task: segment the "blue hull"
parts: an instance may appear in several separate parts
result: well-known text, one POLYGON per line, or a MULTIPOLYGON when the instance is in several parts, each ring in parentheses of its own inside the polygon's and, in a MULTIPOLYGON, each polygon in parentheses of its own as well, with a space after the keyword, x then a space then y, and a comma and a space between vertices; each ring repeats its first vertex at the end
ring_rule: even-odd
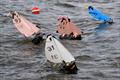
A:
POLYGON ((97 20, 104 22, 108 22, 113 20, 108 16, 99 11, 93 7, 91 6, 89 6, 88 9, 89 14, 97 20))

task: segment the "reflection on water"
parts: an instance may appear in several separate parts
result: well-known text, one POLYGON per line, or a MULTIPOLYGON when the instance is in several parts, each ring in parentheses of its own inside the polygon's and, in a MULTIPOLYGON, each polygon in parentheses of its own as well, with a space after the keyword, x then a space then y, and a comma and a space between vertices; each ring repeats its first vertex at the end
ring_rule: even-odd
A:
POLYGON ((103 23, 99 24, 95 29, 97 37, 98 36, 103 36, 107 34, 110 34, 110 30, 109 32, 110 28, 111 25, 107 23, 103 23))
POLYGON ((101 23, 95 28, 98 29, 103 29, 107 28, 110 24, 106 23, 101 23))
MULTIPOLYGON (((120 0, 46 0, 42 3, 39 5, 41 9, 41 13, 38 15, 33 15, 31 12, 31 8, 36 5, 38 5, 38 3, 33 3, 34 0, 0 0, 0 80, 119 80, 120 78, 120 15, 119 17, 120 11, 120 0), (35 45, 31 43, 31 40, 23 38, 25 37, 19 33, 14 26, 11 19, 4 15, 6 14, 10 11, 12 11, 16 10, 23 14, 24 16, 32 22, 38 24, 41 28, 43 32, 55 34, 56 28, 56 24, 58 15, 65 15, 71 18, 72 21, 82 29, 84 33, 83 38, 81 41, 77 40, 59 40, 63 43, 76 59, 76 63, 79 69, 78 74, 63 74, 52 70, 45 57, 45 50, 44 52, 45 41, 41 42, 39 45, 35 45), (95 23, 97 21, 92 20, 87 11, 87 10, 84 9, 85 5, 92 5, 99 9, 114 19, 115 23, 111 25, 109 25, 105 23, 99 24, 99 25, 95 23)), ((58 36, 56 33, 56 37, 58 38, 58 36)))

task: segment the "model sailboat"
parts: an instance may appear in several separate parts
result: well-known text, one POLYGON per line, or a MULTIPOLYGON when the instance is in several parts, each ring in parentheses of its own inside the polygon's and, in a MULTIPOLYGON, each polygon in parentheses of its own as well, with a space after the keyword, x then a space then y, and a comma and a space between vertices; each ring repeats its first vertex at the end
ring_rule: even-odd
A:
POLYGON ((48 36, 47 40, 46 38, 45 51, 45 55, 48 61, 56 64, 61 64, 60 69, 60 70, 65 72, 68 73, 76 73, 78 69, 77 68, 76 64, 75 63, 75 59, 67 49, 55 38, 50 35, 51 36, 48 36))

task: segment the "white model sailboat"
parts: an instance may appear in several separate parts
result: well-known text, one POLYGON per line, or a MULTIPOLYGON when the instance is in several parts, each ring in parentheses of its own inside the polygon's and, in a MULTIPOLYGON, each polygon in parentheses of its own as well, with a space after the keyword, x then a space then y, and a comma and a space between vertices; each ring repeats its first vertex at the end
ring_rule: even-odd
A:
POLYGON ((45 53, 46 57, 49 62, 56 63, 56 64, 59 63, 64 65, 64 70, 68 72, 68 73, 71 72, 69 73, 76 71, 77 69, 77 68, 74 62, 75 62, 75 59, 67 49, 55 38, 51 36, 47 36, 49 37, 46 39, 45 49, 45 53))

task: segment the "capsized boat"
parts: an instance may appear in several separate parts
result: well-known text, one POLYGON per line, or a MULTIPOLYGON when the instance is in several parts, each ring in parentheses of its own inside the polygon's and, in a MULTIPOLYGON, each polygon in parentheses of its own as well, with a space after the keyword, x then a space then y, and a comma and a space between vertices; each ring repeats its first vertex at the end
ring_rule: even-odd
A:
POLYGON ((39 40, 42 40, 42 34, 40 30, 37 26, 37 25, 34 24, 29 21, 24 17, 17 12, 15 10, 14 12, 10 12, 10 14, 12 18, 12 20, 14 24, 18 31, 26 37, 33 37, 34 35, 34 39, 31 41, 35 44, 37 44, 41 41, 39 40))
POLYGON ((60 72, 67 73, 69 74, 70 72, 70 74, 75 73, 77 73, 78 68, 77 67, 75 63, 75 59, 67 49, 54 37, 50 35, 49 35, 46 40, 45 49, 45 55, 47 59, 51 64, 52 62, 52 65, 57 65, 57 67, 60 72))
POLYGON ((103 13, 92 6, 89 6, 88 9, 89 14, 94 18, 97 20, 104 22, 107 22, 111 24, 112 22, 113 24, 113 19, 112 19, 108 16, 103 13))
POLYGON ((59 17, 58 18, 57 28, 56 32, 59 33, 59 38, 62 39, 66 39, 77 40, 81 40, 82 39, 81 34, 82 36, 82 31, 76 26, 74 24, 68 17, 61 16, 59 17))

